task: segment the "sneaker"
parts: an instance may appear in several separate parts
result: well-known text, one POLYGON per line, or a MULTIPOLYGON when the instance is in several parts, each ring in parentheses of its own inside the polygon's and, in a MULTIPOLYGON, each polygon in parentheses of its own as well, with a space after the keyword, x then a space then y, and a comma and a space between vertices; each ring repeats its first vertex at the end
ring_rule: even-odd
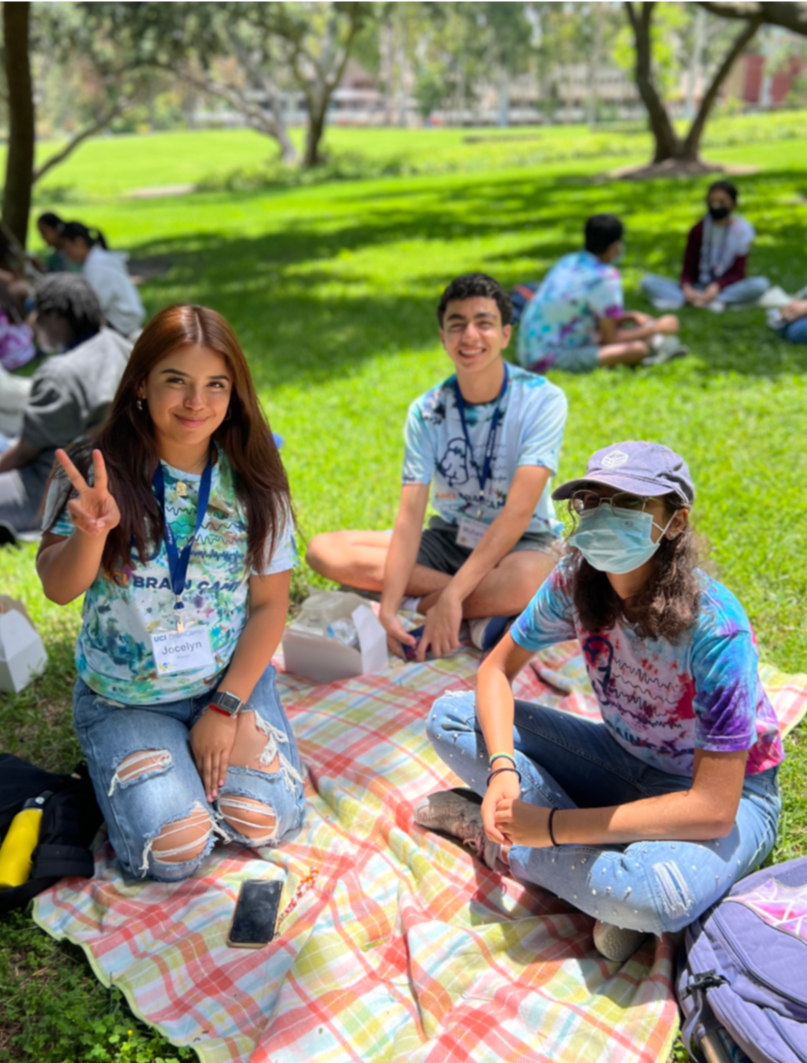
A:
POLYGON ((621 964, 631 957, 649 936, 647 933, 630 929, 624 929, 600 920, 596 920, 593 932, 593 943, 598 952, 607 960, 621 964))
POLYGON ((643 365, 659 365, 678 357, 682 357, 689 353, 689 348, 681 342, 680 338, 676 335, 656 334, 650 338, 650 344, 653 349, 651 353, 645 356, 641 363, 643 365))
POLYGON ((704 308, 714 313, 721 313, 725 310, 726 304, 721 300, 716 298, 705 304, 704 308))
POLYGON ((452 790, 435 792, 420 800, 414 807, 414 819, 417 824, 427 829, 444 833, 456 838, 475 853, 489 869, 495 869, 501 845, 487 839, 484 830, 481 812, 481 799, 472 791, 459 788, 452 790))
POLYGON ((486 651, 492 649, 500 640, 512 624, 516 617, 488 617, 469 621, 469 633, 472 644, 481 650, 486 651))
POLYGON ((783 329, 787 323, 782 316, 780 309, 768 309, 766 312, 767 326, 776 331, 783 329))

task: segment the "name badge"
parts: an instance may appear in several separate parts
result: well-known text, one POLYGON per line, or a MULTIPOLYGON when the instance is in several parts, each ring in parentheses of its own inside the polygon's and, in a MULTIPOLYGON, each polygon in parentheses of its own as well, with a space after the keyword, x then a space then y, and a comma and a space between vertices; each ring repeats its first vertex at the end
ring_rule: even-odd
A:
POLYGON ((204 626, 196 626, 181 632, 160 632, 152 635, 152 645, 154 661, 158 675, 194 670, 214 665, 214 661, 208 629, 204 626))
POLYGON ((484 522, 467 517, 461 517, 456 540, 457 544, 470 549, 474 549, 479 543, 484 535, 487 531, 490 525, 484 522))

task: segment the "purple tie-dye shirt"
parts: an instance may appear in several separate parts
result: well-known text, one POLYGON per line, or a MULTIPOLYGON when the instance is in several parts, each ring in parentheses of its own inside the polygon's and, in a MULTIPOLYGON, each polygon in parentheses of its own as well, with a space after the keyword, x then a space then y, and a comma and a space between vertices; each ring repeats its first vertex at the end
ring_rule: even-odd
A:
POLYGON ((535 652, 562 641, 577 637, 583 650, 586 666, 607 728, 621 746, 655 768, 678 775, 691 776, 695 749, 723 752, 749 750, 746 775, 756 774, 782 762, 784 754, 776 715, 758 676, 758 656, 753 629, 736 597, 720 583, 703 574, 700 610, 697 624, 674 644, 665 639, 641 640, 629 625, 621 621, 608 631, 592 633, 582 627, 572 605, 568 559, 562 562, 533 598, 510 632, 520 647, 535 652))

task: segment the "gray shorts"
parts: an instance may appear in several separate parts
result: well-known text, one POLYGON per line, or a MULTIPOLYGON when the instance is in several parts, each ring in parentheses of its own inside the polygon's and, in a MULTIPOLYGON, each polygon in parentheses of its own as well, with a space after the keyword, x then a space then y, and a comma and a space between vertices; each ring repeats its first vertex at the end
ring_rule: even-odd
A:
POLYGON ((543 352, 528 368, 532 371, 542 374, 548 370, 555 369, 575 373, 580 373, 593 371, 599 367, 599 346, 594 345, 559 348, 552 351, 543 352))
MULTIPOLYGON (((421 543, 417 558, 417 564, 453 576, 471 555, 472 549, 456 544, 457 526, 449 524, 436 515, 430 518, 429 525, 422 533, 421 543)), ((526 532, 514 545, 510 552, 531 551, 539 551, 547 553, 556 553, 559 559, 562 545, 561 539, 549 533, 526 532)))

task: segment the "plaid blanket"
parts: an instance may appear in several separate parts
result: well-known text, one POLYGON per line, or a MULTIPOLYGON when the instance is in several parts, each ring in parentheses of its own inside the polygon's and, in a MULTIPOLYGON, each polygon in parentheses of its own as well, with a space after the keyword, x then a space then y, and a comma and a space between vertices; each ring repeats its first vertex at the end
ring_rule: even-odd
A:
MULTIPOLYGON (((433 699, 448 689, 470 686, 480 657, 468 651, 425 665, 395 663, 381 673, 318 686, 281 674, 281 693, 309 769, 307 817, 298 839, 280 850, 215 849, 196 876, 179 884, 123 880, 107 845, 98 849, 93 880, 66 879, 37 899, 35 919, 49 934, 81 945, 101 982, 122 989, 135 1013, 177 1045, 193 1046, 203 1063, 494 1063, 529 1060, 559 1063, 651 1063, 667 1060, 679 1023, 672 987, 673 945, 653 938, 622 967, 599 958, 591 943, 592 920, 547 893, 490 872, 455 843, 412 825, 411 803, 429 791, 457 784, 427 742, 424 721, 433 699), (283 904, 314 869, 319 877, 280 925, 276 940, 260 950, 232 949, 225 942, 241 879, 286 878, 283 904)), ((518 677, 515 694, 585 715, 596 715, 576 642, 544 654, 518 677)), ((796 724, 807 708, 807 676, 787 677, 767 667, 762 674, 786 731, 796 724)))

